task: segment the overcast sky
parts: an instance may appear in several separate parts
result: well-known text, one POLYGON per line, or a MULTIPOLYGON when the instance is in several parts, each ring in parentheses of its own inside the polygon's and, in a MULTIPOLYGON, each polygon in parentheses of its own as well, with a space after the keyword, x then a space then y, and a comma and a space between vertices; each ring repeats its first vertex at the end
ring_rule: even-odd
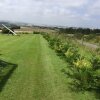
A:
POLYGON ((26 22, 36 24, 40 24, 55 25, 59 25, 70 26, 91 27, 100 28, 100 0, 0 0, 0 20, 7 20, 11 21, 26 22))

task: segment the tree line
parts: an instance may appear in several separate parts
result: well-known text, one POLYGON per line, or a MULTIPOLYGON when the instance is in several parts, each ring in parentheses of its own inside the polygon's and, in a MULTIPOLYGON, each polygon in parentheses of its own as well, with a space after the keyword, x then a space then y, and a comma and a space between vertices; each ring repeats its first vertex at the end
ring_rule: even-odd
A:
POLYGON ((85 34, 89 35, 87 34, 96 34, 100 35, 100 29, 96 29, 84 28, 77 28, 69 27, 67 28, 59 28, 59 33, 63 33, 72 34, 78 33, 85 34))

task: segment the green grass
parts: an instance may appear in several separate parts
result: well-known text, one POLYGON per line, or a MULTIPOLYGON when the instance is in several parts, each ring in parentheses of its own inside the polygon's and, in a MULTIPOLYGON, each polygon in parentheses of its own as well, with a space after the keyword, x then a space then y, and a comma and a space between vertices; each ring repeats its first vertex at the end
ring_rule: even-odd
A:
POLYGON ((62 69, 67 67, 67 64, 56 55, 54 51, 50 49, 46 40, 40 35, 21 35, 20 37, 14 36, 12 36, 0 35, 0 58, 1 60, 15 64, 17 64, 17 67, 7 81, 2 90, 0 93, 0 100, 96 100, 95 98, 95 94, 87 92, 75 92, 70 90, 68 82, 71 80, 65 76, 61 71, 62 69))

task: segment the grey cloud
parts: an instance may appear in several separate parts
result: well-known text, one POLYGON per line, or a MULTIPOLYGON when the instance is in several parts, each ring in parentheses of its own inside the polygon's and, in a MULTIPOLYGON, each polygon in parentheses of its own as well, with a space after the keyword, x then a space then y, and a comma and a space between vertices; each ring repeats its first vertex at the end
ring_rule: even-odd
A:
MULTIPOLYGON (((54 25, 54 24, 71 26, 87 26, 91 27, 91 23, 93 22, 94 24, 95 22, 94 27, 100 27, 100 26, 96 26, 96 22, 97 24, 98 22, 95 18, 100 16, 100 9, 99 4, 100 6, 100 0, 98 0, 94 2, 94 0, 2 0, 1 2, 0 0, 0 20, 6 20, 27 22, 31 23, 46 24, 50 24, 54 25), (92 17, 95 15, 96 15, 96 17, 92 17), (92 6, 90 5, 91 3, 92 5, 92 6), (82 10, 83 8, 84 10, 84 11, 82 10), (92 3, 90 2, 92 1, 92 3), (85 6, 85 10, 84 8, 85 6)), ((99 25, 98 23, 97 25, 99 25)))

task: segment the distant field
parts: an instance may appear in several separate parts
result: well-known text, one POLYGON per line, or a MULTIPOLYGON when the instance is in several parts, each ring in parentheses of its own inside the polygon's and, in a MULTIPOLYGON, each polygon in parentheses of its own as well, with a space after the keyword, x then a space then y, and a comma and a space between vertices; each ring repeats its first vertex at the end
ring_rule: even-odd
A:
POLYGON ((15 64, 17 65, 17 67, 13 72, 7 79, 7 76, 5 81, 6 81, 5 85, 3 85, 2 89, 0 92, 0 100, 96 100, 95 97, 96 96, 92 93, 87 92, 81 93, 83 92, 77 92, 70 90, 68 83, 68 82, 70 79, 65 77, 61 71, 62 69, 67 67, 67 63, 66 63, 58 57, 54 51, 50 49, 46 40, 40 35, 37 35, 29 34, 27 35, 21 35, 20 37, 14 36, 0 35, 0 59, 3 61, 15 64))
POLYGON ((38 28, 34 27, 21 27, 21 29, 18 29, 14 31, 17 32, 27 32, 32 33, 33 31, 40 32, 44 32, 51 33, 56 31, 49 29, 38 28))

